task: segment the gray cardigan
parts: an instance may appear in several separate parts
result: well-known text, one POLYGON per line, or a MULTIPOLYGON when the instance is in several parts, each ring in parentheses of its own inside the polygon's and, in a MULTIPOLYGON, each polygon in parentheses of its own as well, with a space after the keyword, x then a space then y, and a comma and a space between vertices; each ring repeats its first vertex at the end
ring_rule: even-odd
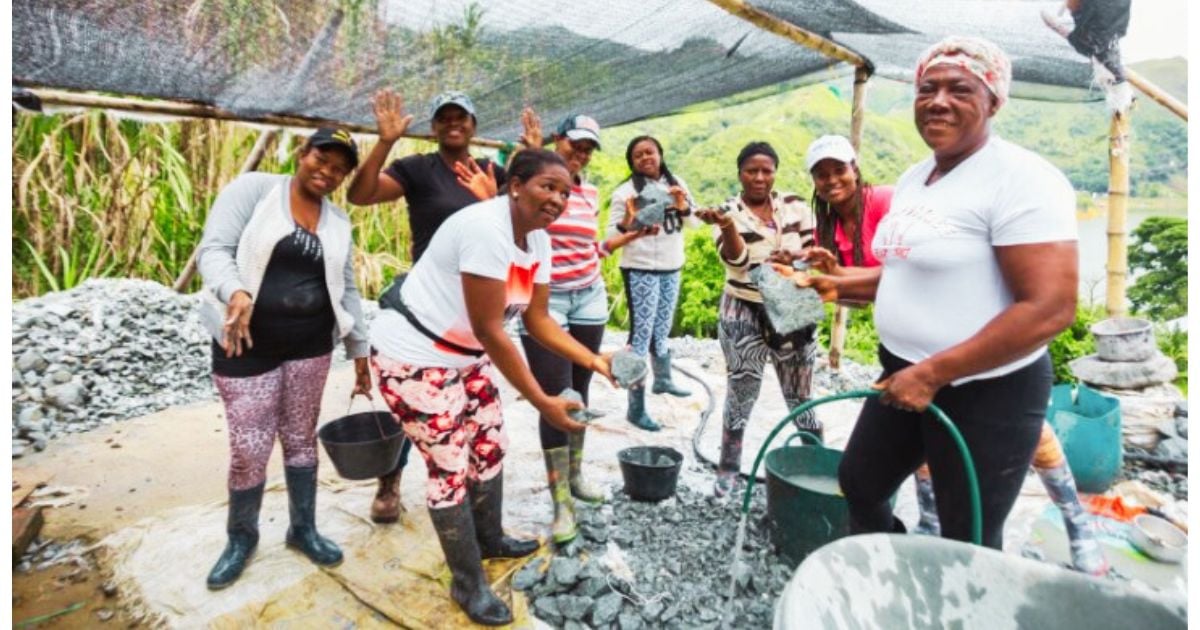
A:
MULTIPOLYGON (((223 339, 223 323, 228 302, 235 291, 244 290, 255 297, 276 244, 294 230, 295 224, 291 214, 289 190, 291 176, 260 173, 248 173, 239 176, 220 192, 209 213, 197 255, 197 265, 204 282, 204 300, 201 306, 201 320, 218 343, 223 339)), ((348 358, 366 357, 369 353, 366 324, 362 311, 361 298, 354 281, 352 227, 347 214, 324 199, 316 233, 322 242, 327 286, 337 322, 333 341, 343 340, 348 358)))

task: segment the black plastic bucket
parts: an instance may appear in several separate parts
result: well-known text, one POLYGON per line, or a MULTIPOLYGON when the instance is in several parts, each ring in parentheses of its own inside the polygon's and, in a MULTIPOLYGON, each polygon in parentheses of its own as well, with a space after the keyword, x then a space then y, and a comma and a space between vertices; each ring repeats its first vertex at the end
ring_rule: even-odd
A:
POLYGON ((673 496, 676 490, 679 473, 683 460, 683 455, 673 448, 656 446, 638 446, 624 449, 617 453, 624 482, 624 492, 634 500, 657 502, 673 496))
POLYGON ((379 477, 392 471, 398 463, 403 442, 405 438, 401 428, 390 412, 372 411, 347 415, 327 423, 318 430, 318 437, 340 476, 352 480, 364 480, 379 477))

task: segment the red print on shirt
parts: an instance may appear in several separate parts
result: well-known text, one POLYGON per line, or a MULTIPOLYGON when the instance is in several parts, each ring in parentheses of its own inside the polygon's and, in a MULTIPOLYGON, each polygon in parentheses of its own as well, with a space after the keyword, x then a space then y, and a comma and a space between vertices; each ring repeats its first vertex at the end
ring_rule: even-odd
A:
POLYGON ((510 263, 506 283, 506 305, 505 316, 506 320, 524 312, 531 300, 536 273, 540 263, 534 261, 529 268, 519 267, 514 263, 510 263))

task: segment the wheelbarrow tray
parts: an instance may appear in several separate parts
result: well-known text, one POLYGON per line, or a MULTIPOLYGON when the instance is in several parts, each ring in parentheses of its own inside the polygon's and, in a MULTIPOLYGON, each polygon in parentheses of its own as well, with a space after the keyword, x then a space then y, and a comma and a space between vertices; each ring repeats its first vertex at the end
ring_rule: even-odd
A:
POLYGON ((1053 628, 1057 630, 1096 630, 1108 628, 1152 628, 1162 630, 1187 627, 1187 600, 1174 594, 1137 590, 1125 583, 1091 577, 1044 563, 965 543, 920 535, 871 534, 844 538, 823 547, 807 557, 794 574, 777 602, 774 626, 777 630, 808 628, 848 629, 909 628, 1053 628))

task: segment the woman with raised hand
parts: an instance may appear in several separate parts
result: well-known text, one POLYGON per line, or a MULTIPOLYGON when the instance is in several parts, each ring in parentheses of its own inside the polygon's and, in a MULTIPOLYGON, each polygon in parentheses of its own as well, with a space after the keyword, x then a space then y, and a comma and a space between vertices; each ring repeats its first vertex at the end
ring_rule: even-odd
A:
MULTIPOLYGON (((371 205, 405 199, 412 243, 411 260, 413 266, 419 261, 435 233, 445 220, 459 210, 478 201, 494 197, 506 181, 505 169, 486 158, 473 158, 470 152, 470 143, 476 131, 476 110, 470 98, 462 92, 449 91, 435 97, 429 109, 432 130, 437 142, 437 151, 412 155, 386 163, 392 148, 408 129, 413 117, 405 113, 403 97, 386 88, 376 93, 371 101, 377 125, 379 138, 350 184, 347 199, 355 205, 371 205)), ((379 524, 398 521, 401 506, 399 490, 401 473, 411 451, 411 443, 405 440, 396 469, 380 478, 370 512, 371 519, 379 524)))
POLYGON ((225 407, 230 445, 228 543, 206 580, 210 590, 227 587, 241 575, 259 540, 258 523, 268 463, 277 435, 282 446, 291 521, 285 541, 318 565, 331 566, 342 562, 342 550, 316 531, 315 516, 317 481, 316 423, 335 342, 342 341, 357 373, 354 393, 370 396, 371 380, 367 361, 368 349, 360 296, 354 282, 352 227, 346 214, 326 199, 358 164, 357 148, 348 131, 325 127, 312 134, 299 153, 295 175, 243 173, 220 192, 209 214, 198 250, 198 268, 206 286, 200 316, 212 335, 213 380, 225 407))
POLYGON ((865 402, 839 468, 839 482, 848 502, 853 532, 904 531, 889 506, 889 497, 926 459, 931 469, 941 531, 946 537, 969 541, 971 517, 964 468, 950 435, 925 410, 933 402, 946 412, 962 433, 975 463, 982 497, 983 544, 1000 549, 1004 523, 1017 497, 1042 432, 1053 377, 1046 344, 1074 319, 1078 276, 1074 193, 1065 176, 1042 157, 994 136, 989 121, 1007 100, 1012 64, 996 44, 977 38, 950 37, 929 48, 917 62, 914 110, 917 129, 934 154, 911 168, 897 182, 889 214, 878 224, 871 252, 883 264, 859 274, 814 276, 796 272, 797 284, 815 287, 824 299, 874 300, 883 372, 877 385, 882 395, 865 402))
MULTIPOLYGON (((728 371, 721 450, 714 490, 716 497, 726 497, 733 489, 739 476, 743 436, 761 388, 763 370, 767 361, 772 361, 788 408, 795 409, 810 397, 812 367, 816 354, 815 325, 787 334, 777 334, 766 315, 762 294, 751 280, 750 270, 767 262, 774 251, 800 251, 813 245, 813 213, 798 195, 774 191, 774 182, 779 160, 775 150, 766 142, 750 142, 737 155, 738 176, 743 191, 717 209, 696 210, 696 217, 715 226, 714 234, 720 258, 726 269, 725 289, 721 297, 718 335, 728 371)), ((809 412, 796 419, 799 428, 821 434, 821 427, 814 414, 809 412)))
POLYGON ((567 414, 583 405, 547 393, 540 387, 505 330, 505 321, 520 314, 527 333, 546 349, 569 359, 572 363, 611 378, 609 359, 594 353, 565 332, 549 311, 551 247, 546 228, 562 215, 570 198, 571 178, 563 158, 551 152, 531 148, 517 154, 510 163, 507 194, 469 206, 447 219, 401 287, 401 310, 382 310, 371 326, 372 362, 383 397, 428 466, 427 506, 453 577, 450 594, 472 620, 489 626, 511 623, 511 610, 489 589, 481 559, 525 556, 538 549, 537 541, 508 538, 502 530, 503 460, 507 445, 498 389, 493 381, 493 364, 551 426, 569 433, 584 429, 567 414))
MULTIPOLYGON (((608 317, 607 293, 600 269, 601 259, 642 236, 643 232, 631 231, 597 242, 599 204, 597 188, 584 179, 583 171, 600 145, 599 126, 594 119, 583 115, 569 115, 560 123, 551 138, 555 151, 566 163, 571 182, 570 195, 562 215, 546 229, 550 238, 552 259, 548 308, 556 323, 594 354, 599 351, 608 317)), ((539 421, 539 432, 555 514, 551 532, 556 543, 568 542, 577 536, 574 507, 574 499, 592 503, 604 502, 603 490, 585 481, 581 472, 586 431, 566 432, 558 429, 543 416, 539 421)), ((578 392, 587 405, 592 371, 584 366, 572 365, 568 358, 551 351, 522 329, 521 341, 532 372, 545 393, 556 395, 569 388, 578 392)), ((541 139, 540 120, 525 116, 526 137, 536 146, 541 139)))
MULTIPOLYGON (((684 261, 683 219, 689 215, 694 204, 683 180, 674 175, 666 164, 661 143, 651 136, 637 136, 627 144, 625 156, 631 175, 612 194, 608 227, 608 234, 625 234, 634 229, 632 221, 637 211, 636 199, 647 186, 658 188, 672 197, 675 204, 665 210, 664 220, 652 233, 629 244, 622 254, 620 264, 630 316, 630 344, 636 356, 645 357, 652 349, 653 393, 665 393, 680 397, 690 396, 691 392, 674 383, 671 376, 671 357, 667 343, 679 294, 681 271, 684 261)), ((643 430, 658 431, 662 427, 645 411, 645 388, 640 386, 629 390, 627 421, 643 430)))

